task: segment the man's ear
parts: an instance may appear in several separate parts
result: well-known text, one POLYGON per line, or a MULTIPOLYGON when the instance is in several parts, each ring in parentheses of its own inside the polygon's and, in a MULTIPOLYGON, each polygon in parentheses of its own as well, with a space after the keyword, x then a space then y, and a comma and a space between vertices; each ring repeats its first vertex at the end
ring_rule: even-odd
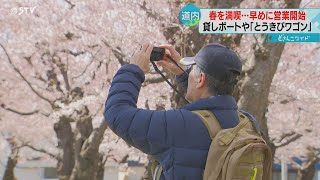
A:
POLYGON ((198 81, 196 87, 197 88, 202 88, 205 84, 206 78, 205 74, 201 72, 200 75, 199 79, 198 77, 198 81))

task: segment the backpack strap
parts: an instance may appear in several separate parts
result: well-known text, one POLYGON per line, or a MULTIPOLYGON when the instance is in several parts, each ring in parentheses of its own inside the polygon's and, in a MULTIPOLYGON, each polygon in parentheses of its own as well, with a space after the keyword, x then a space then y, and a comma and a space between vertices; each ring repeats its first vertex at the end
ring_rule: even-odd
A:
POLYGON ((219 144, 222 145, 229 145, 233 140, 237 134, 241 129, 245 127, 250 120, 244 115, 240 112, 238 110, 238 114, 239 120, 240 121, 238 125, 231 130, 233 131, 229 131, 219 138, 219 144))
POLYGON ((213 139, 222 128, 221 127, 219 123, 214 115, 211 111, 207 110, 197 110, 192 112, 199 116, 202 121, 206 127, 209 133, 211 139, 213 139))
MULTIPOLYGON (((207 110, 197 110, 192 112, 198 115, 207 128, 211 139, 213 139, 217 134, 222 129, 219 123, 214 115, 211 111, 207 110)), ((220 142, 218 142, 222 145, 227 145, 231 143, 240 129, 247 125, 248 122, 250 121, 247 116, 246 116, 242 113, 239 111, 238 110, 239 123, 232 131, 225 134, 220 139, 219 137, 220 142)))
POLYGON ((153 176, 153 180, 160 180, 162 173, 163 170, 161 165, 159 164, 156 168, 154 173, 153 176))
POLYGON ((154 160, 151 165, 151 171, 153 179, 151 180, 160 180, 161 175, 163 171, 161 164, 156 160, 154 160))

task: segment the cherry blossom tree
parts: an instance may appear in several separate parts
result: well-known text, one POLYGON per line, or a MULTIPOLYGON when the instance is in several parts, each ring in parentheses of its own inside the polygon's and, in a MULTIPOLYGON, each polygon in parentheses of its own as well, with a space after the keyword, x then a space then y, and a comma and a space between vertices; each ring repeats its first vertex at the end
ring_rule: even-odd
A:
MULTIPOLYGON (((122 150, 123 157, 115 157, 122 153, 113 146, 119 146, 118 148, 129 148, 114 135, 104 133, 107 127, 103 120, 103 107, 110 81, 115 71, 122 65, 128 62, 135 48, 139 47, 143 42, 163 42, 163 37, 160 31, 159 21, 154 21, 148 18, 148 13, 144 10, 146 3, 133 1, 124 5, 120 2, 110 1, 93 2, 49 1, 45 3, 39 1, 33 4, 14 2, 6 3, 2 10, 8 13, 0 15, 9 23, 1 24, 1 57, 1 112, 2 116, 1 131, 14 136, 23 142, 27 142, 27 149, 44 153, 57 160, 57 168, 59 179, 89 179, 93 177, 101 178, 102 173, 98 173, 108 158, 120 163, 125 162, 128 156, 128 150, 122 150), (33 14, 10 14, 10 8, 26 7, 31 6, 36 7, 33 14), (102 141, 105 134, 107 137, 107 142, 102 141), (117 151, 115 155, 111 155, 112 151, 117 151)), ((161 82, 151 75, 147 77, 146 86, 155 82, 161 82)), ((166 92, 158 92, 162 95, 166 96, 166 92)), ((152 88, 146 91, 153 91, 156 89, 152 88)))
POLYGON ((297 168, 302 179, 310 179, 307 173, 314 171, 314 164, 319 161, 319 155, 317 152, 320 147, 320 143, 316 140, 320 135, 318 129, 320 95, 318 90, 320 87, 318 80, 320 78, 319 67, 319 43, 310 43, 302 45, 298 44, 287 44, 285 48, 288 50, 283 53, 276 75, 273 80, 269 97, 269 105, 267 115, 270 136, 277 149, 276 154, 276 161, 282 159, 293 164, 297 168), (293 159, 299 158, 305 162, 299 165, 293 159))

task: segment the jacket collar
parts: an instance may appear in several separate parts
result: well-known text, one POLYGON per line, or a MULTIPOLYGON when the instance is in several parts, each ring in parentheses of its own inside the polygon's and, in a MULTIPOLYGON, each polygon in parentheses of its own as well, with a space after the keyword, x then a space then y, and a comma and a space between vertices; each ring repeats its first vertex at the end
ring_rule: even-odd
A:
POLYGON ((236 110, 238 109, 237 104, 233 96, 224 95, 220 95, 218 96, 212 96, 208 98, 203 98, 190 103, 182 107, 182 109, 191 110, 189 111, 200 110, 236 110))

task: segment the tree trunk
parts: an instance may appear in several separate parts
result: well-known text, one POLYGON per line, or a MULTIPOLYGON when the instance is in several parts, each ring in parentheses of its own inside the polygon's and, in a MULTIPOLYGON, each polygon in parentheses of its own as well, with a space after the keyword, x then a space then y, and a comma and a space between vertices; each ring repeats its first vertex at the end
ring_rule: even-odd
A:
MULTIPOLYGON (((103 138, 103 134, 107 127, 107 124, 103 121, 100 126, 100 127, 94 130, 92 128, 92 119, 86 106, 81 113, 79 120, 75 123, 77 123, 76 127, 77 127, 75 135, 76 135, 75 151, 76 155, 75 164, 70 180, 85 180, 89 179, 96 180, 98 175, 99 164, 101 161, 101 156, 99 152, 99 146, 103 138)), ((101 178, 101 173, 100 176, 101 178)))
POLYGON ((15 159, 12 157, 12 153, 8 158, 6 168, 4 173, 3 180, 16 180, 16 178, 14 172, 15 167, 17 163, 17 159, 15 159))
POLYGON ((103 180, 104 178, 104 176, 105 164, 107 160, 107 156, 105 159, 103 155, 104 154, 98 154, 100 155, 99 160, 98 167, 97 171, 96 180, 103 180))
MULTIPOLYGON (((242 78, 239 82, 236 90, 235 91, 238 101, 238 108, 247 111, 253 115, 257 120, 259 122, 261 131, 264 138, 270 147, 274 156, 276 147, 269 137, 268 131, 267 120, 265 116, 267 112, 268 104, 268 98, 271 84, 279 62, 282 53, 284 49, 285 43, 266 43, 264 35, 255 35, 259 38, 263 38, 263 42, 259 43, 257 38, 252 47, 254 51, 254 53, 250 55, 245 65, 245 66, 249 67, 242 73, 242 78)), ((286 4, 288 8, 298 8, 301 1, 295 1, 295 3, 286 4)))
POLYGON ((95 167, 94 167, 96 159, 94 158, 87 158, 89 159, 84 158, 82 153, 83 147, 84 142, 88 139, 93 130, 92 123, 92 119, 89 115, 89 110, 85 107, 84 106, 80 112, 78 112, 79 115, 76 121, 76 127, 74 135, 75 143, 74 147, 75 155, 75 165, 72 173, 71 180, 76 179, 82 180, 83 179, 88 179, 88 175, 91 179, 93 177, 94 171, 95 170, 91 168, 97 168, 95 167))
POLYGON ((17 147, 17 144, 14 138, 9 138, 8 141, 9 145, 10 143, 11 152, 10 156, 8 158, 6 168, 4 173, 3 180, 17 180, 16 176, 15 178, 14 170, 18 161, 19 153, 19 147, 17 147))
POLYGON ((275 73, 282 53, 284 48, 285 43, 268 43, 264 42, 261 46, 257 44, 253 45, 254 53, 249 57, 246 65, 250 68, 243 73, 244 77, 240 80, 238 88, 239 94, 240 94, 238 102, 239 109, 247 111, 253 115, 256 118, 260 125, 260 128, 265 139, 269 144, 272 149, 274 155, 275 147, 269 138, 267 123, 265 116, 268 106, 268 100, 269 92, 272 80, 275 73))
POLYGON ((145 170, 144 175, 141 179, 142 180, 148 180, 152 179, 152 177, 151 166, 154 159, 149 155, 148 156, 148 161, 145 166, 145 170))
POLYGON ((56 135, 58 139, 58 146, 57 146, 59 150, 57 166, 57 170, 58 176, 60 180, 69 180, 72 170, 74 166, 74 157, 73 142, 74 144, 73 134, 69 118, 65 116, 62 116, 58 122, 54 124, 54 129, 56 133, 56 135))
POLYGON ((312 180, 315 175, 316 169, 315 164, 319 161, 320 149, 317 149, 313 147, 307 147, 307 160, 303 165, 302 167, 298 168, 297 180, 312 180))
POLYGON ((315 165, 317 161, 312 161, 308 163, 301 168, 298 169, 297 179, 295 180, 313 180, 313 178, 315 175, 315 165))
POLYGON ((80 180, 95 179, 103 177, 103 171, 98 174, 99 164, 101 156, 99 152, 99 146, 103 138, 103 135, 108 125, 103 121, 99 128, 93 130, 92 123, 92 118, 87 107, 85 105, 81 110, 76 112, 76 117, 70 117, 62 116, 59 121, 55 123, 54 127, 58 140, 58 148, 60 151, 59 155, 57 168, 58 174, 60 180, 80 180), (76 128, 74 133, 73 133, 70 122, 76 121, 76 128))

